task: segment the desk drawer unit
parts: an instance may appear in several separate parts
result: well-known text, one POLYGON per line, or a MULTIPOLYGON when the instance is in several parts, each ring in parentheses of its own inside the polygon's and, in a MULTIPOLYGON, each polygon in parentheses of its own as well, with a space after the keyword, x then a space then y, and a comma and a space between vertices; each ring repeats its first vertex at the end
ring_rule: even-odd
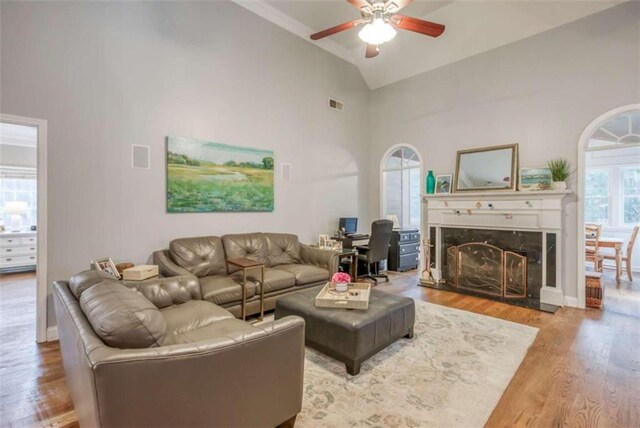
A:
POLYGON ((405 230, 394 230, 392 234, 388 263, 388 270, 393 271, 401 271, 401 272, 418 268, 419 263, 420 245, 420 234, 418 230, 414 229, 409 229, 405 230))

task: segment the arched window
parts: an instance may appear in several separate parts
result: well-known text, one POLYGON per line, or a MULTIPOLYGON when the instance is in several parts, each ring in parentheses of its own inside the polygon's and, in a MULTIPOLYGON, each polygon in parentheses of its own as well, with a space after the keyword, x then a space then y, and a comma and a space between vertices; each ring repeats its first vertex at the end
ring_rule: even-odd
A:
POLYGON ((420 215, 421 169, 421 161, 419 156, 413 148, 402 146, 390 151, 381 163, 382 173, 382 213, 384 217, 391 216, 397 216, 400 228, 420 227, 420 215))

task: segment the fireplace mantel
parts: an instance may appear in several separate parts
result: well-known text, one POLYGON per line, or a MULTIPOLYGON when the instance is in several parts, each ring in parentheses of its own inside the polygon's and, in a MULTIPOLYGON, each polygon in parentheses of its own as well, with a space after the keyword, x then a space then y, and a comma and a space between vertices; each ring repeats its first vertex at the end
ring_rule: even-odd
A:
MULTIPOLYGON (((456 228, 525 231, 536 231, 542 233, 544 251, 555 251, 555 281, 550 280, 547 285, 546 263, 543 264, 543 280, 540 298, 541 303, 561 306, 565 303, 562 283, 563 261, 564 252, 562 234, 565 205, 564 199, 573 192, 569 190, 548 190, 546 191, 508 191, 462 192, 447 194, 435 194, 421 195, 422 205, 423 254, 428 254, 428 248, 432 249, 430 256, 432 276, 437 280, 442 277, 441 233, 443 228, 456 228), (556 246, 547 245, 547 236, 552 236, 556 246)), ((423 268, 423 280, 428 279, 428 273, 423 268)), ((427 260, 422 260, 424 268, 427 260)))
POLYGON ((420 195, 424 199, 430 200, 449 199, 456 199, 477 198, 486 199, 490 198, 499 199, 518 199, 535 197, 536 198, 562 198, 567 195, 572 194, 572 190, 569 189, 565 190, 554 190, 532 191, 461 191, 454 193, 426 194, 420 195))

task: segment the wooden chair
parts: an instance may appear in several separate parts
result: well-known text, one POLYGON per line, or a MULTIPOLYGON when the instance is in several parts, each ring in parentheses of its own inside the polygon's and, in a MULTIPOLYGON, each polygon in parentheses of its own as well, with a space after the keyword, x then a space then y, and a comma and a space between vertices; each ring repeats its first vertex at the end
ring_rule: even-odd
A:
MULTIPOLYGON (((622 260, 625 264, 627 274, 629 281, 633 281, 632 275, 631 264, 632 257, 634 244, 638 234, 640 227, 636 225, 633 229, 629 240, 627 244, 626 252, 626 256, 622 255, 622 260)), ((609 260, 615 260, 615 252, 607 251, 602 254, 603 258, 609 260)))
POLYGON ((602 272, 603 264, 603 257, 600 252, 599 243, 601 237, 602 231, 602 225, 596 224, 585 224, 585 235, 588 237, 590 241, 593 241, 593 246, 590 245, 585 247, 585 260, 593 263, 594 267, 594 271, 598 272, 602 272))

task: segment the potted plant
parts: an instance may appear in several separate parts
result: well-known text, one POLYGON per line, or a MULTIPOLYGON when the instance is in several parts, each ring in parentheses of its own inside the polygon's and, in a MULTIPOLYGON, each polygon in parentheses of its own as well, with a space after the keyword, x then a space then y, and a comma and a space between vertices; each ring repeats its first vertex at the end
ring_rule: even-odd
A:
POLYGON ((566 181, 571 174, 569 161, 563 158, 559 159, 548 161, 548 166, 550 170, 552 177, 551 189, 558 190, 563 190, 567 188, 566 181))
POLYGON ((344 272, 337 272, 332 275, 332 281, 337 292, 346 292, 351 279, 350 275, 344 272))

